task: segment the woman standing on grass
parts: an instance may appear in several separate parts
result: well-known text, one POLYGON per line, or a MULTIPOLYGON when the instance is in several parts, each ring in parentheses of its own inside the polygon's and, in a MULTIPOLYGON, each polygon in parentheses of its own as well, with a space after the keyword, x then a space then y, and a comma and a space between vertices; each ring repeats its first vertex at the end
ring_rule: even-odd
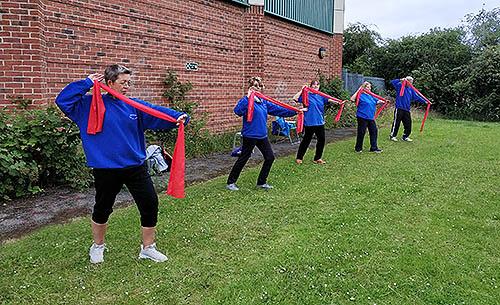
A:
POLYGON ((243 125, 241 133, 242 137, 242 148, 241 153, 234 165, 227 180, 227 189, 233 191, 240 190, 235 184, 243 168, 250 157, 255 146, 260 150, 264 158, 264 162, 257 180, 257 187, 266 190, 272 189, 271 185, 267 184, 267 178, 275 158, 272 148, 268 139, 267 122, 267 116, 270 115, 285 117, 290 117, 296 115, 296 112, 284 108, 257 97, 254 98, 254 102, 253 118, 251 122, 247 122, 247 117, 249 98, 252 91, 256 91, 260 92, 264 87, 260 77, 253 77, 248 80, 248 91, 247 95, 240 99, 234 109, 235 114, 243 118, 243 125))
MULTIPOLYGON (((369 132, 370 138, 370 152, 380 153, 383 151, 377 147, 377 142, 378 132, 376 124, 374 119, 376 110, 376 105, 380 103, 384 103, 384 100, 378 100, 374 97, 366 93, 362 93, 359 98, 359 103, 357 107, 356 118, 357 116, 357 136, 355 148, 355 152, 361 153, 363 148, 363 142, 367 127, 369 132)), ((355 101, 357 95, 359 91, 365 89, 371 92, 371 83, 365 81, 360 87, 351 97, 351 101, 355 101)))
MULTIPOLYGON (((309 104, 307 108, 304 108, 304 136, 299 146, 296 158, 296 164, 302 164, 304 156, 309 146, 313 136, 315 134, 317 139, 316 150, 313 162, 317 164, 325 164, 326 162, 321 159, 325 144, 325 130, 324 126, 325 122, 324 118, 325 106, 328 102, 338 102, 314 93, 308 93, 308 98, 309 104)), ((319 80, 312 80, 310 83, 311 88, 319 91, 320 85, 319 80)), ((302 96, 302 89, 293 98, 296 102, 303 103, 302 96)))

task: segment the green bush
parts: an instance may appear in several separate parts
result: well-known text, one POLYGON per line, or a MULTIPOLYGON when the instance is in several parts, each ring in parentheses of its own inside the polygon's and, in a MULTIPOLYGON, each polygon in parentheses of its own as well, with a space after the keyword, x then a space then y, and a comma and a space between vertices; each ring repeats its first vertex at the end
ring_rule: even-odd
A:
POLYGON ((56 185, 67 185, 77 188, 83 188, 90 184, 90 172, 85 166, 85 159, 81 147, 78 130, 75 124, 64 118, 56 108, 50 107, 42 110, 24 110, 8 114, 0 114, 0 181, 0 197, 5 200, 37 193, 41 191, 44 187, 56 185))
POLYGON ((463 102, 461 106, 465 112, 463 116, 471 119, 493 121, 500 122, 500 45, 487 47, 465 67, 462 70, 453 87, 455 91, 460 93, 460 97, 463 102))
MULTIPOLYGON (((356 107, 354 103, 350 102, 346 102, 339 122, 334 122, 334 119, 341 105, 335 104, 327 107, 325 111, 325 126, 328 130, 330 128, 349 127, 354 126, 356 122, 356 107)), ((343 89, 343 84, 342 80, 338 77, 329 77, 319 73, 320 89, 321 91, 333 97, 338 98, 342 100, 349 100, 350 96, 348 92, 343 89)))
MULTIPOLYGON (((227 150, 231 147, 234 132, 231 132, 217 135, 211 134, 206 128, 206 113, 196 111, 198 107, 197 103, 187 100, 186 95, 192 88, 192 84, 188 82, 184 83, 180 82, 175 71, 168 70, 164 82, 165 90, 163 95, 168 101, 170 108, 187 113, 191 119, 185 130, 186 154, 187 157, 193 157, 206 155, 210 153, 227 150)), ((155 143, 165 148, 168 152, 173 153, 175 143, 177 135, 177 130, 172 130, 168 131, 147 131, 146 136, 147 142, 151 143, 155 143)))

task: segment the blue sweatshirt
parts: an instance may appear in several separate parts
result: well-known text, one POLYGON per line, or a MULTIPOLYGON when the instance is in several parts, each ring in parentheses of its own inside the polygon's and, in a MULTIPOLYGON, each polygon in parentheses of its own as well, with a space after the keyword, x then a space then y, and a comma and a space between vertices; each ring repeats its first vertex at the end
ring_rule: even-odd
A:
POLYGON ((247 122, 248 101, 248 97, 246 96, 240 99, 234 109, 234 113, 239 116, 242 116, 243 121, 242 136, 255 139, 264 139, 268 137, 267 124, 267 118, 268 114, 271 115, 285 117, 290 117, 296 115, 296 112, 287 109, 264 100, 255 97, 254 102, 254 107, 253 118, 251 122, 247 122))
POLYGON ((410 105, 411 101, 417 101, 426 104, 426 100, 421 97, 421 96, 417 94, 415 90, 408 86, 405 86, 404 92, 403 96, 400 96, 400 90, 402 86, 402 83, 400 79, 395 79, 391 81, 391 83, 396 90, 396 98, 395 107, 396 109, 400 109, 408 111, 410 111, 410 105))
MULTIPOLYGON (((312 93, 308 93, 308 99, 309 103, 308 110, 304 112, 304 126, 319 126, 325 124, 324 117, 325 106, 328 102, 328 99, 320 95, 312 93)), ((298 102, 302 103, 302 95, 299 96, 298 102)))
POLYGON ((370 120, 374 120, 374 118, 376 111, 376 106, 378 101, 379 100, 369 94, 363 93, 360 96, 356 114, 356 116, 365 119, 370 120))
MULTIPOLYGON (((104 168, 113 169, 124 168, 142 165, 146 158, 144 131, 148 129, 155 130, 170 129, 177 128, 176 124, 152 116, 136 109, 108 94, 102 96, 106 110, 103 123, 102 131, 94 135, 87 134, 87 128, 92 96, 86 94, 94 84, 88 77, 87 79, 74 82, 65 87, 56 98, 56 105, 79 127, 82 143, 88 166, 94 168, 104 168)), ((183 114, 165 107, 153 105, 138 99, 132 99, 135 101, 177 118, 183 114)), ((187 119, 185 124, 189 123, 187 119)))

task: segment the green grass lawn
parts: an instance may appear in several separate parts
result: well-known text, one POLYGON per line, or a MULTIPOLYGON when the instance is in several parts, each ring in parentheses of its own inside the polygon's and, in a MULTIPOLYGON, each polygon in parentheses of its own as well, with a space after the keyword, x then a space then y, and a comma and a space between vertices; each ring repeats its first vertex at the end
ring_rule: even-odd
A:
MULTIPOLYGON (((185 201, 161 197, 157 244, 171 258, 164 264, 137 260, 140 240, 138 211, 134 207, 115 211, 111 218, 104 264, 95 267, 88 262, 88 251, 91 241, 89 219, 77 219, 67 224, 50 226, 26 237, 0 246, 0 304, 67 304, 341 304, 500 304, 500 124, 441 120, 430 118, 423 134, 414 133, 414 143, 388 142, 388 127, 380 130, 379 145, 385 151, 381 154, 353 153, 354 138, 326 146, 324 158, 328 163, 323 166, 312 164, 312 151, 308 152, 302 166, 295 165, 293 156, 276 160, 268 181, 276 187, 268 192, 256 190, 254 186, 259 168, 245 169, 238 183, 240 192, 229 192, 224 189, 226 176, 188 188, 185 201)), ((365 139, 365 151, 368 147, 368 135, 365 139)), ((419 121, 414 118, 415 130, 419 121)))

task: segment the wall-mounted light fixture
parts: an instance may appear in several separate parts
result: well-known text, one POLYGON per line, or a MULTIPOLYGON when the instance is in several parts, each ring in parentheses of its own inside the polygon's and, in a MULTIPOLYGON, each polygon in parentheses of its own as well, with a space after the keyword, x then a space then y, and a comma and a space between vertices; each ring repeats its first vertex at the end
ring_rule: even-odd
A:
POLYGON ((326 57, 327 52, 326 48, 322 47, 320 47, 319 50, 318 55, 320 59, 324 59, 322 58, 326 57))

